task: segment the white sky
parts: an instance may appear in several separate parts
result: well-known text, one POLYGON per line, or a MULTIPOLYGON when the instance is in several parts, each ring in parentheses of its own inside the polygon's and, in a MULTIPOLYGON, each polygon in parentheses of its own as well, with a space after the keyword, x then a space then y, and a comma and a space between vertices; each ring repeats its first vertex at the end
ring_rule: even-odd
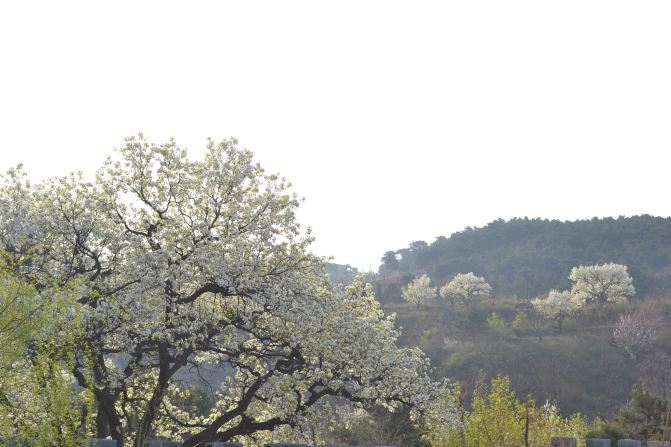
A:
POLYGON ((154 2, 1 2, 0 7, 0 171, 23 161, 34 180, 78 170, 93 173, 103 158, 127 136, 141 131, 158 143, 172 136, 199 156, 208 136, 218 139, 235 135, 269 171, 278 171, 292 181, 297 192, 306 197, 299 220, 315 230, 315 251, 361 268, 377 267, 383 253, 420 239, 430 242, 436 237, 501 218, 520 216, 568 219, 639 214, 670 215, 669 154, 671 143, 671 1, 474 1, 398 2, 384 1, 154 2))

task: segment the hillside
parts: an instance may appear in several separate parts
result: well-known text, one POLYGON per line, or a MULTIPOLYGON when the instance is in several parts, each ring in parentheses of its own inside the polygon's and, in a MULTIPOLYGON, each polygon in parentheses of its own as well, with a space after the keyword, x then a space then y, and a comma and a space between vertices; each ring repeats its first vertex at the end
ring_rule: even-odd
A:
POLYGON ((641 216, 584 220, 569 222, 554 220, 520 218, 507 221, 497 220, 481 228, 467 228, 448 237, 439 237, 431 243, 420 241, 411 242, 408 247, 385 253, 379 270, 385 284, 379 291, 378 298, 383 301, 400 301, 400 287, 410 281, 415 274, 426 273, 437 283, 443 283, 458 273, 471 271, 486 278, 491 285, 495 296, 532 298, 552 288, 565 288, 568 284, 566 277, 573 266, 611 262, 627 265, 639 297, 660 295, 671 288, 671 218, 641 216))
POLYGON ((430 244, 420 241, 413 242, 406 248, 386 253, 378 274, 369 277, 387 314, 395 313, 398 326, 402 328, 402 343, 421 347, 431 358, 437 375, 459 381, 470 391, 480 376, 492 377, 498 374, 509 376, 519 396, 532 395, 540 401, 557 401, 565 412, 579 411, 591 417, 599 415, 609 417, 626 401, 633 384, 642 381, 660 395, 671 395, 671 299, 671 219, 647 216, 567 222, 532 219, 497 220, 482 228, 470 228, 447 237, 440 237, 430 244), (569 287, 568 274, 573 266, 613 262, 627 265, 637 292, 627 304, 610 306, 600 315, 586 312, 568 320, 563 330, 535 313, 529 301, 553 288, 565 289, 569 287), (493 288, 491 298, 479 301, 469 308, 436 298, 418 307, 402 301, 401 289, 418 274, 429 274, 432 286, 441 286, 457 273, 471 271, 485 277, 493 288), (653 309, 656 340, 634 359, 614 345, 613 332, 621 316, 633 314, 646 306, 653 309), (493 327, 488 321, 494 311, 501 319, 501 327, 493 327), (527 326, 515 328, 512 322, 522 314, 527 326))
POLYGON ((656 323, 656 341, 634 359, 613 344, 613 331, 621 315, 631 314, 650 301, 632 300, 630 304, 611 308, 605 319, 585 314, 571 320, 563 331, 558 331, 555 324, 540 317, 523 301, 484 300, 469 310, 437 300, 418 308, 408 304, 389 304, 385 306, 386 313, 396 313, 397 325, 403 329, 402 343, 409 346, 418 346, 429 355, 438 377, 448 377, 461 383, 469 393, 480 376, 489 378, 499 375, 509 376, 518 396, 532 395, 541 402, 548 400, 557 401, 562 409, 568 413, 578 411, 590 417, 599 416, 611 417, 627 399, 633 385, 641 380, 658 395, 671 396, 671 337, 669 312, 671 308, 669 300, 654 301, 659 310, 659 319, 656 323), (530 320, 528 326, 520 330, 514 329, 513 322, 518 314, 523 314, 530 320), (504 325, 499 329, 492 328, 487 321, 493 311, 500 315, 504 325))

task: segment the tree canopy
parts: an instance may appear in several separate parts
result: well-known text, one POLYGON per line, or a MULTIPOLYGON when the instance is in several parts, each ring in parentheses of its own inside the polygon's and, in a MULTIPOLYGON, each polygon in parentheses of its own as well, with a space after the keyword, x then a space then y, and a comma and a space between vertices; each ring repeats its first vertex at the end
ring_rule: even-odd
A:
POLYGON ((458 274, 449 282, 440 289, 440 294, 443 298, 450 299, 456 299, 470 306, 475 298, 486 298, 490 296, 491 290, 491 286, 487 283, 483 277, 479 277, 470 272, 465 274, 458 274))
POLYGON ((324 272, 324 260, 310 253, 311 232, 302 230, 295 216, 300 201, 284 178, 264 173, 249 151, 238 149, 236 140, 210 141, 203 161, 192 161, 174 141, 156 146, 141 136, 128 138, 113 158, 107 159, 91 183, 78 173, 32 186, 20 168, 9 171, 0 190, 0 247, 7 253, 16 274, 35 288, 42 300, 50 300, 66 286, 74 293, 73 308, 81 317, 82 330, 74 345, 70 371, 80 387, 91 390, 95 397, 96 437, 110 436, 120 444, 140 445, 152 435, 182 437, 186 447, 214 440, 226 441, 300 426, 326 397, 358 404, 405 405, 418 409, 435 401, 439 388, 428 377, 428 361, 419 349, 399 348, 393 319, 384 316, 370 290, 359 280, 347 288, 330 284, 324 272), (215 399, 207 409, 195 408, 188 400, 199 386, 214 390, 215 399), (217 379, 206 380, 208 370, 218 371, 217 379))
POLYGON ((20 440, 28 445, 72 447, 80 446, 87 420, 86 411, 90 396, 89 390, 75 389, 72 385, 72 376, 69 371, 74 366, 73 351, 76 336, 80 335, 81 328, 79 315, 73 311, 70 291, 54 289, 48 298, 38 293, 34 287, 9 272, 5 264, 0 269, 0 444, 9 439, 20 440))
POLYGON ((600 265, 580 266, 572 268, 569 278, 572 283, 571 289, 574 300, 581 305, 588 304, 593 304, 601 307, 607 303, 619 303, 626 302, 627 298, 634 295, 635 290, 632 284, 632 279, 628 274, 626 266, 613 263, 600 265))
POLYGON ((436 288, 430 286, 430 278, 426 275, 421 275, 416 278, 405 287, 402 292, 403 298, 408 302, 414 304, 418 307, 427 301, 434 298, 436 294, 436 288))
POLYGON ((562 329, 563 322, 565 318, 575 315, 579 311, 581 307, 575 299, 570 291, 558 291, 553 289, 549 292, 547 297, 543 298, 537 298, 531 301, 535 310, 545 318, 556 321, 560 330, 562 329))

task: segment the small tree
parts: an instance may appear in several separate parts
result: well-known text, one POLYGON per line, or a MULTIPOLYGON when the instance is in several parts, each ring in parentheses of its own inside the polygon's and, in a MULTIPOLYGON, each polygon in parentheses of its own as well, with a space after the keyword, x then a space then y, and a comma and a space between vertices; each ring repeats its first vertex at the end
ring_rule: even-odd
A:
POLYGON ((492 312, 487 320, 488 327, 498 334, 504 335, 508 333, 509 329, 506 325, 505 321, 501 317, 498 313, 492 312))
POLYGON ((76 390, 72 385, 74 377, 71 373, 74 363, 73 353, 75 341, 81 330, 79 315, 72 312, 73 304, 68 293, 54 293, 47 297, 39 295, 34 287, 4 271, 0 271, 0 446, 8 439, 19 439, 29 445, 69 447, 80 446, 87 427, 84 407, 91 414, 91 396, 88 390, 76 390))
POLYGON ((515 317, 511 325, 513 330, 517 333, 523 333, 530 328, 530 323, 527 314, 524 312, 518 312, 515 317))
POLYGON ((452 301, 457 299, 470 307, 476 297, 480 299, 489 297, 491 293, 491 286, 487 283, 483 277, 479 277, 471 272, 464 274, 458 274, 448 283, 443 286, 440 290, 440 294, 444 299, 452 301))
POLYGON ((569 278, 572 283, 571 291, 576 302, 580 305, 594 305, 601 308, 608 303, 623 303, 627 301, 627 298, 634 295, 635 290, 632 284, 632 280, 627 271, 627 267, 619 264, 609 263, 609 264, 574 267, 571 271, 569 278))
POLYGON ((646 349, 656 341, 656 332, 655 328, 648 325, 643 321, 637 319, 630 315, 622 315, 617 323, 613 332, 613 339, 616 345, 623 350, 633 359, 642 351, 646 349))
POLYGON ((399 262, 395 252, 393 251, 387 251, 381 259, 382 264, 381 267, 383 270, 392 271, 398 268, 399 262))
POLYGON ((484 383, 479 382, 473 395, 472 409, 465 432, 466 444, 474 447, 487 446, 518 447, 523 439, 524 422, 521 416, 522 405, 516 397, 508 377, 497 377, 492 380, 489 392, 484 383))
POLYGON ((616 345, 627 353, 631 358, 635 358, 642 352, 648 349, 653 345, 657 338, 657 329, 663 310, 660 306, 654 303, 646 303, 634 313, 630 315, 622 315, 617 323, 613 333, 613 339, 616 345))
POLYGON ((533 398, 524 403, 517 399, 509 378, 500 376, 493 379, 489 388, 482 378, 478 381, 472 396, 470 413, 464 406, 464 397, 458 385, 454 387, 448 407, 452 412, 457 408, 457 417, 451 416, 447 424, 437 420, 426 420, 423 428, 426 440, 431 447, 461 446, 466 447, 481 447, 502 446, 519 447, 525 445, 532 447, 546 447, 551 436, 576 437, 583 446, 588 424, 580 414, 574 414, 567 418, 562 417, 558 407, 550 402, 538 408, 533 398))
POLYGON ((621 408, 613 420, 609 421, 598 421, 590 436, 597 437, 625 437, 646 440, 661 440, 665 433, 665 422, 668 412, 668 402, 650 393, 640 382, 632 388, 630 400, 621 408))
POLYGON ((420 275, 422 276, 417 277, 403 289, 402 294, 403 297, 407 302, 415 304, 417 308, 423 303, 435 297, 436 293, 436 287, 430 287, 430 279, 426 274, 420 275))
POLYGON ((568 291, 560 292, 556 290, 551 290, 545 299, 537 298, 531 301, 536 312, 545 318, 555 321, 560 332, 563 328, 563 323, 566 318, 575 315, 581 307, 577 301, 573 299, 573 295, 568 291))

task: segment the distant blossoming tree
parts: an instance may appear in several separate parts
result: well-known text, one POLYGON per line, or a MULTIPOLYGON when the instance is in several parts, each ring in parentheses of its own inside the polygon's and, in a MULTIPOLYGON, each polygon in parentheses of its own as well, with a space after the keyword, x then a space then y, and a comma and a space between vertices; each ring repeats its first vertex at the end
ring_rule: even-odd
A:
POLYGON ((434 298, 436 294, 436 288, 430 286, 430 278, 425 274, 416 278, 402 290, 402 295, 405 301, 414 304, 418 307, 425 302, 434 298))
POLYGON ((631 358, 635 358, 639 353, 647 348, 655 342, 657 336, 655 327, 648 324, 644 321, 636 318, 630 315, 622 315, 616 325, 613 334, 613 339, 616 345, 627 353, 631 358))
POLYGON ((443 298, 451 301, 458 300, 470 307, 475 299, 479 299, 488 298, 491 293, 491 286, 485 281, 484 277, 479 277, 471 272, 464 274, 458 274, 449 282, 440 289, 440 294, 443 298))
POLYGON ((578 305, 594 305, 598 307, 602 307, 607 303, 622 303, 627 301, 627 298, 634 295, 635 290, 632 284, 632 280, 627 271, 627 267, 619 264, 609 263, 609 264, 574 267, 570 273, 569 278, 572 283, 571 292, 575 300, 578 305))
POLYGON ((637 311, 630 315, 622 315, 617 323, 613 332, 613 340, 617 346, 628 354, 631 358, 635 358, 641 353, 651 348, 657 338, 657 329, 664 311, 663 307, 657 303, 647 302, 640 307, 637 311))
POLYGON ((570 291, 566 291, 560 292, 556 290, 551 290, 546 298, 537 298, 531 301, 536 312, 548 319, 556 322, 560 332, 563 328, 563 323, 566 318, 574 315, 579 311, 580 307, 570 291))
POLYGON ((247 150, 237 149, 237 141, 209 142, 203 161, 189 161, 186 151, 172 142, 155 146, 141 136, 129 138, 116 157, 105 162, 92 183, 77 175, 53 179, 33 187, 20 169, 10 171, 0 186, 0 244, 23 279, 32 284, 44 300, 61 287, 70 287, 83 329, 72 350, 72 374, 80 386, 93 391, 97 437, 111 436, 120 445, 142 446, 145 440, 156 435, 182 438, 186 447, 192 447, 208 441, 226 441, 300 426, 323 399, 390 406, 407 405, 418 410, 437 401, 440 390, 430 379, 427 359, 418 349, 398 348, 393 319, 385 316, 370 291, 359 279, 349 288, 330 285, 324 272, 324 261, 308 251, 313 238, 301 229, 295 218, 299 200, 282 177, 266 174, 247 150), (189 404, 191 388, 183 376, 204 377, 204 370, 217 368, 221 378, 212 384, 214 404, 202 411, 189 404))

